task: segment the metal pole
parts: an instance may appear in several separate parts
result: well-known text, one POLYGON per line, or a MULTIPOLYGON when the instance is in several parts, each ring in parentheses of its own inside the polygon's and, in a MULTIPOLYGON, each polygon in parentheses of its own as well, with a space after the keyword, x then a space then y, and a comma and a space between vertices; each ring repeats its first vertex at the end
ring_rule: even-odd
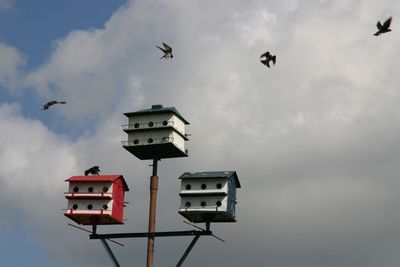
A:
MULTIPOLYGON (((155 232, 156 214, 157 195, 158 185, 157 167, 158 159, 153 159, 153 170, 152 175, 150 179, 150 198, 149 217, 148 232, 151 233, 155 232)), ((149 236, 148 238, 147 251, 147 267, 153 267, 154 263, 154 245, 155 237, 153 236, 149 236)))
POLYGON ((120 266, 116 258, 108 244, 105 239, 100 239, 103 245, 106 250, 112 261, 116 267, 120 267, 120 266))
POLYGON ((200 235, 196 235, 184 253, 180 260, 177 264, 176 267, 180 267, 183 263, 186 258, 194 246, 198 239, 199 239, 200 235))

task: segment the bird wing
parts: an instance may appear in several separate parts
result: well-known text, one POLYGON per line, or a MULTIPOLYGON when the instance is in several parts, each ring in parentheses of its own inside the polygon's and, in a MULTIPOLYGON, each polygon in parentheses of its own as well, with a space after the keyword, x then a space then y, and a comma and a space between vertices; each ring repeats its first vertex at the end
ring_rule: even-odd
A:
POLYGON ((169 52, 165 49, 158 46, 155 46, 165 53, 169 52))
POLYGON ((168 52, 172 52, 172 48, 167 44, 163 42, 163 45, 168 52))
POLYGON ((270 54, 268 50, 267 52, 266 52, 260 56, 260 58, 266 56, 264 57, 269 57, 270 54))
POLYGON ((271 57, 271 59, 274 65, 275 65, 276 61, 276 55, 275 55, 271 57))
POLYGON ((383 29, 389 29, 391 23, 392 17, 389 17, 384 23, 382 26, 383 29))
POLYGON ((262 64, 266 65, 267 59, 263 60, 260 60, 260 61, 262 64))
POLYGON ((382 23, 381 25, 380 21, 378 21, 376 27, 377 25, 378 30, 381 30, 382 28, 382 23))
POLYGON ((47 110, 49 107, 55 104, 57 104, 57 101, 52 100, 54 101, 50 101, 44 104, 43 106, 43 110, 47 110))

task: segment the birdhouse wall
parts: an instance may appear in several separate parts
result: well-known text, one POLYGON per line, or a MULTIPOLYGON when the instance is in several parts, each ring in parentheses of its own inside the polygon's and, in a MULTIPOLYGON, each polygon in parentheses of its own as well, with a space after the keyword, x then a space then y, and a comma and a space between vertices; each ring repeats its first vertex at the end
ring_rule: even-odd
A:
POLYGON ((112 199, 69 199, 67 207, 68 211, 72 209, 72 213, 77 214, 77 213, 92 214, 100 214, 101 209, 102 210, 102 214, 107 214, 111 215, 113 210, 114 202, 112 199))
POLYGON ((237 202, 236 197, 236 187, 233 181, 232 180, 228 180, 227 184, 228 188, 228 211, 233 214, 235 214, 235 207, 237 202))
POLYGON ((172 132, 172 136, 171 134, 172 139, 172 143, 180 149, 180 150, 185 151, 185 141, 183 137, 175 132, 172 132))
POLYGON ((185 135, 185 123, 178 117, 174 115, 172 115, 171 119, 173 123, 173 127, 179 132, 183 135, 185 135))
POLYGON ((113 192, 114 190, 113 199, 113 211, 115 211, 113 214, 115 218, 121 221, 123 221, 123 220, 124 200, 125 196, 124 186, 121 180, 117 180, 113 185, 113 192))
POLYGON ((144 115, 130 116, 129 119, 129 123, 133 128, 131 129, 144 129, 162 127, 169 126, 173 126, 174 123, 172 119, 173 114, 163 113, 161 114, 154 114, 144 115), (134 127, 136 123, 139 123, 138 127, 134 127), (150 121, 152 124, 149 125, 150 121))
POLYGON ((79 193, 77 194, 90 193, 94 194, 98 193, 102 193, 112 195, 113 191, 112 183, 110 182, 70 182, 69 185, 68 192, 79 193))
POLYGON ((236 207, 237 201, 236 203, 236 198, 232 198, 231 196, 227 198, 227 205, 226 209, 228 213, 230 213, 233 217, 237 216, 235 215, 236 213, 236 207))
POLYGON ((130 132, 128 135, 128 141, 130 141, 130 145, 144 145, 157 144, 169 142, 172 142, 173 133, 173 129, 155 129, 151 131, 146 131, 130 132), (134 143, 136 139, 138 143, 134 143), (150 137, 151 141, 149 142, 150 137))
POLYGON ((227 211, 228 203, 228 197, 226 196, 192 196, 188 197, 181 197, 180 210, 181 211, 227 211))
POLYGON ((218 179, 201 179, 198 178, 194 179, 182 179, 181 186, 181 192, 183 193, 198 192, 223 192, 228 193, 228 182, 227 184, 228 179, 224 178, 218 179), (190 187, 190 189, 187 188, 188 184, 190 187), (204 187, 205 184, 205 189, 204 187))
POLYGON ((228 190, 227 179, 182 179, 181 186, 181 192, 184 193, 189 193, 194 191, 199 192, 223 192, 228 193, 228 190), (190 189, 188 187, 189 185, 190 189))

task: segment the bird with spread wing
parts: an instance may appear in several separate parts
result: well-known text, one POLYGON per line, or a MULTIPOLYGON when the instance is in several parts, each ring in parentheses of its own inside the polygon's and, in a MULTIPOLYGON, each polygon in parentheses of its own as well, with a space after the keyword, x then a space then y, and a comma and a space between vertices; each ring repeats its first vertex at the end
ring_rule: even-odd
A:
POLYGON ((56 104, 66 104, 66 102, 64 101, 58 101, 52 100, 54 101, 50 101, 44 104, 42 110, 48 110, 50 106, 52 106, 56 104))
POLYGON ((378 21, 376 27, 377 25, 378 31, 373 35, 378 36, 379 36, 379 35, 384 33, 389 32, 391 31, 390 26, 392 19, 392 17, 389 17, 382 25, 380 21, 378 21))
POLYGON ((155 46, 160 49, 164 54, 160 59, 164 58, 168 59, 169 58, 173 58, 172 49, 169 45, 163 42, 162 45, 163 43, 164 48, 163 48, 159 46, 155 46))
POLYGON ((260 60, 262 64, 266 65, 269 69, 270 65, 270 60, 275 66, 276 60, 276 55, 271 55, 268 50, 267 52, 266 52, 260 56, 261 60, 260 60), (265 59, 261 59, 264 57, 265 57, 265 59))

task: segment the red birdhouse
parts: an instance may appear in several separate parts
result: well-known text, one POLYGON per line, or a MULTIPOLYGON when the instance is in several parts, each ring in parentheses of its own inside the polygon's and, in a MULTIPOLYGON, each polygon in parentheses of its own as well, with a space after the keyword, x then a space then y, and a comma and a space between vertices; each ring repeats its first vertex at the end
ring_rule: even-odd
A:
POLYGON ((122 175, 96 175, 94 176, 74 176, 67 179, 64 181, 69 182, 69 188, 65 195, 68 201, 67 211, 63 214, 79 224, 88 225, 124 224, 123 223, 124 195, 129 189, 122 175))

